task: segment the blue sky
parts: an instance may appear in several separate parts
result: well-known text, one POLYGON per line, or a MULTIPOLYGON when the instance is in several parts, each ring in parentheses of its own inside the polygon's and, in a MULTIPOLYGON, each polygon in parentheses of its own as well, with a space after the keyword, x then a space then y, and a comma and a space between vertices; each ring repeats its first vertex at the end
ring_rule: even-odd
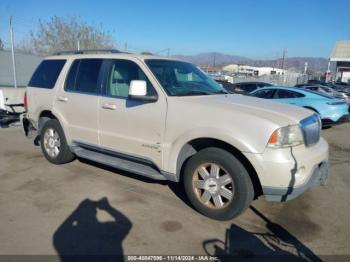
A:
POLYGON ((338 0, 334 1, 326 0, 252 0, 248 1, 236 0, 218 1, 194 0, 178 0, 174 1, 160 0, 127 0, 123 1, 115 0, 101 0, 97 1, 89 0, 61 0, 57 1, 27 0, 0 0, 0 38, 8 45, 9 40, 8 25, 9 16, 13 15, 14 23, 15 42, 25 38, 30 30, 35 30, 38 19, 47 20, 54 16, 77 16, 81 19, 93 25, 100 26, 113 35, 121 49, 127 41, 131 51, 147 50, 155 52, 169 47, 171 54, 193 54, 214 51, 243 56, 263 59, 281 57, 283 49, 287 50, 287 56, 299 56, 328 57, 336 40, 350 39, 350 0, 338 0))

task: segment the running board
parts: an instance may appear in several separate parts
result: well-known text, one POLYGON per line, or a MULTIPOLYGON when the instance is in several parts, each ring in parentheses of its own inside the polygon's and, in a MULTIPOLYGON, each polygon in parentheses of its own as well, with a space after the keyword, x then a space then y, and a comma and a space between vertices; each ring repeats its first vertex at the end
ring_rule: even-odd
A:
POLYGON ((143 164, 144 163, 137 162, 116 156, 103 153, 79 147, 73 146, 70 150, 79 157, 99 163, 108 166, 126 171, 147 177, 152 179, 159 180, 170 180, 166 176, 148 164, 147 163, 143 164))

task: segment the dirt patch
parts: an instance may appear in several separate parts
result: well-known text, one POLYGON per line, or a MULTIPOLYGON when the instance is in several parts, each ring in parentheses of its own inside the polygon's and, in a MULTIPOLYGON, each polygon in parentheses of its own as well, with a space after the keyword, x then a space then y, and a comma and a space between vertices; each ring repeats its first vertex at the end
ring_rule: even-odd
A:
POLYGON ((322 227, 319 225, 308 215, 312 213, 311 207, 312 205, 312 198, 306 195, 305 196, 294 201, 283 204, 281 209, 279 210, 277 214, 274 214, 274 218, 271 220, 274 222, 281 225, 288 225, 288 230, 299 237, 307 241, 317 238, 322 232, 322 227))
POLYGON ((143 198, 137 196, 137 195, 129 193, 127 197, 126 197, 120 202, 126 203, 126 202, 130 203, 130 202, 142 204, 144 205, 147 204, 147 201, 143 198))
POLYGON ((167 232, 175 232, 181 230, 183 228, 182 224, 176 221, 166 221, 162 223, 161 226, 162 229, 167 232))
POLYGON ((29 160, 37 159, 39 158, 43 158, 43 155, 40 153, 32 154, 34 153, 27 153, 23 151, 15 150, 13 150, 9 149, 11 150, 6 150, 6 151, 2 153, 2 157, 3 156, 7 158, 23 158, 29 160))
POLYGON ((62 205, 62 204, 56 201, 49 201, 39 200, 34 202, 34 206, 39 210, 39 212, 43 213, 47 213, 53 210, 59 209, 62 205))
POLYGON ((345 153, 350 154, 350 148, 343 147, 332 143, 329 143, 329 144, 331 151, 335 151, 345 153))
POLYGON ((16 190, 22 191, 24 190, 33 192, 37 193, 40 192, 44 192, 50 190, 50 187, 48 186, 43 182, 39 179, 36 178, 28 181, 19 186, 16 190))
POLYGON ((31 160, 36 159, 40 159, 41 158, 46 161, 47 160, 43 158, 45 157, 40 153, 41 154, 35 154, 28 156, 26 156, 26 159, 31 160))
POLYGON ((2 155, 5 157, 15 157, 22 156, 25 154, 22 151, 7 149, 8 150, 4 151, 2 155))

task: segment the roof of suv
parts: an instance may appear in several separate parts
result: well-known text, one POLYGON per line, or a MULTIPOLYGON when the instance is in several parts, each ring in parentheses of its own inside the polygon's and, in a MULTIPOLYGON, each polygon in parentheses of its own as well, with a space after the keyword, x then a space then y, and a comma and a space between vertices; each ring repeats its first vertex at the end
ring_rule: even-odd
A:
POLYGON ((169 57, 159 56, 144 54, 139 54, 131 53, 122 52, 118 53, 98 53, 78 54, 73 53, 71 54, 65 54, 49 56, 44 59, 68 59, 75 58, 73 59, 82 58, 102 58, 106 59, 111 58, 136 58, 140 60, 153 59, 165 60, 174 61, 183 61, 179 59, 169 57))

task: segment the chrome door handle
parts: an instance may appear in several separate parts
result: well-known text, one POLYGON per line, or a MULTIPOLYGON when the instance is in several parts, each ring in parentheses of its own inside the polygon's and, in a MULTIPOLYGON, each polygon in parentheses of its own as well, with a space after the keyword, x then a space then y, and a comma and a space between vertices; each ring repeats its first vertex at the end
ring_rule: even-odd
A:
POLYGON ((63 102, 67 102, 68 100, 68 98, 67 97, 63 97, 61 96, 57 98, 57 100, 63 102))
POLYGON ((116 110, 117 108, 118 107, 114 104, 111 104, 107 103, 103 105, 102 108, 112 110, 116 110))

